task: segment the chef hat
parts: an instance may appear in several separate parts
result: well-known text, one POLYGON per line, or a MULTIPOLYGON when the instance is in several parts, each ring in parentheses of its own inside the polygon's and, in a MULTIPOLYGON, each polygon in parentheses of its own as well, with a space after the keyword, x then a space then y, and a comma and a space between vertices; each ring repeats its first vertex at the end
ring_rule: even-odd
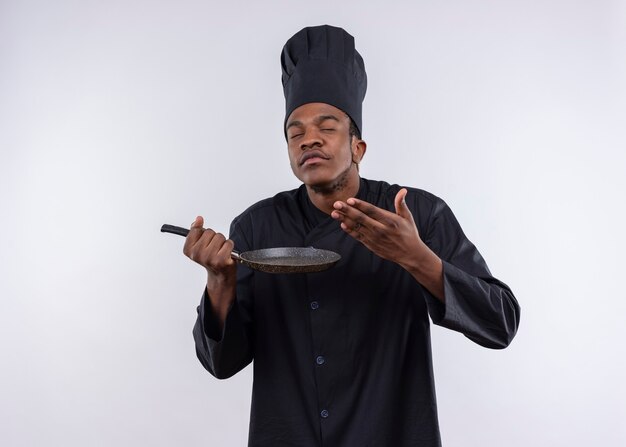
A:
POLYGON ((367 78, 362 57, 356 50, 353 37, 341 28, 325 25, 304 28, 288 40, 281 53, 282 82, 286 103, 285 125, 290 114, 299 106, 313 102, 327 103, 346 112, 354 122, 360 131, 362 131, 362 102, 365 96, 367 85, 367 78))

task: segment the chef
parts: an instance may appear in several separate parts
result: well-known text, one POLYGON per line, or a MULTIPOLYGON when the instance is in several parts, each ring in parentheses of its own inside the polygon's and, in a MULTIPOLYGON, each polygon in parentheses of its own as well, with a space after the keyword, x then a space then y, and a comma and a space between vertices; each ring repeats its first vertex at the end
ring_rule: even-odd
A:
POLYGON ((441 446, 432 366, 429 321, 461 333, 474 342, 495 350, 508 346, 519 328, 520 308, 511 290, 492 275, 476 247, 468 240, 445 201, 424 190, 360 178, 359 168, 368 148, 362 137, 362 104, 368 84, 363 59, 355 49, 354 38, 340 27, 318 26, 303 29, 286 42, 281 55, 282 81, 286 102, 284 127, 291 169, 303 185, 254 204, 231 222, 230 238, 204 227, 203 218, 195 218, 184 246, 184 254, 207 270, 207 279, 194 329, 197 355, 204 367, 217 378, 229 378, 253 361, 254 375, 249 433, 249 446, 441 446), (328 271, 305 274, 272 274, 256 272, 231 260, 230 254, 234 247, 241 251, 275 247, 310 246, 339 252, 341 261, 328 271))

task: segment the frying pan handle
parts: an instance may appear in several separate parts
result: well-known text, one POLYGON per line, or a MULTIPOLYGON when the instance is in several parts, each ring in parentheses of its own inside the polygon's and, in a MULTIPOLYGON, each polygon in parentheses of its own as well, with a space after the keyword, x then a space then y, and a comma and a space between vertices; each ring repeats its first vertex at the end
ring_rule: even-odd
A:
POLYGON ((161 228, 161 232, 163 232, 175 234, 185 237, 189 234, 189 230, 185 228, 167 224, 164 224, 161 228))
MULTIPOLYGON (((161 232, 171 233, 185 237, 189 234, 189 230, 185 228, 167 224, 163 224, 161 228, 161 232)), ((243 261, 241 257, 239 252, 233 250, 231 253, 231 258, 239 262, 243 261)))

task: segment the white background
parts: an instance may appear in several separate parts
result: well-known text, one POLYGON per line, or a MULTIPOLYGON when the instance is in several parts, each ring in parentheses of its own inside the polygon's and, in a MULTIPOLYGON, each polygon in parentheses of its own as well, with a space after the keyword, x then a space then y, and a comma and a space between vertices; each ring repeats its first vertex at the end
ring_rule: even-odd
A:
POLYGON ((521 330, 511 346, 502 352, 483 349, 456 333, 433 327, 433 347, 442 437, 445 446, 626 446, 624 290, 626 131, 626 6, 623 1, 528 0, 504 1, 332 2, 88 1, 0 1, 0 362, 0 444, 4 446, 241 446, 246 444, 252 375, 250 367, 228 381, 216 381, 196 360, 191 331, 205 278, 202 269, 182 255, 182 238, 159 233, 161 223, 188 225, 201 213, 213 227, 227 232, 230 220, 253 202, 299 184, 290 172, 282 130, 284 100, 280 80, 279 53, 286 40, 304 26, 327 23, 343 27, 354 35, 369 75, 369 89, 364 105, 364 137, 370 145, 361 170, 363 176, 427 189, 447 201, 496 276, 511 286, 522 305, 521 330))

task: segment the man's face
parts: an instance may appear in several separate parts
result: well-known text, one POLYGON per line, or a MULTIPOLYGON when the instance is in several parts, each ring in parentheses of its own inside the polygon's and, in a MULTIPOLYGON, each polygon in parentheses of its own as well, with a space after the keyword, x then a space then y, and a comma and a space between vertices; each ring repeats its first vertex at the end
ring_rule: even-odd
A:
POLYGON ((287 121, 286 128, 290 165, 297 178, 309 187, 324 189, 332 189, 340 186, 339 183, 347 179, 348 175, 358 175, 356 167, 352 165, 353 156, 358 161, 363 154, 359 154, 358 140, 349 136, 350 119, 343 111, 333 106, 323 103, 309 103, 299 107, 292 112, 287 121))

